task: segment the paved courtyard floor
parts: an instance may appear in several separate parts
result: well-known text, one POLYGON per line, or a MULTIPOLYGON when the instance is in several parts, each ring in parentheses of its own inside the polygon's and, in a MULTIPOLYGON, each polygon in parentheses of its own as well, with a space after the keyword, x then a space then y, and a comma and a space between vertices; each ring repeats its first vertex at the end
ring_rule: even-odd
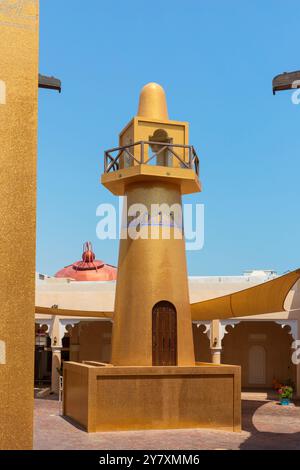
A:
POLYGON ((56 400, 47 398, 35 400, 35 438, 34 449, 39 450, 130 450, 134 449, 159 450, 218 450, 259 449, 286 449, 293 450, 300 449, 300 406, 291 405, 287 407, 280 406, 273 396, 266 393, 243 393, 243 431, 239 433, 232 433, 200 429, 157 431, 141 431, 106 433, 88 434, 60 416, 60 405, 56 400))

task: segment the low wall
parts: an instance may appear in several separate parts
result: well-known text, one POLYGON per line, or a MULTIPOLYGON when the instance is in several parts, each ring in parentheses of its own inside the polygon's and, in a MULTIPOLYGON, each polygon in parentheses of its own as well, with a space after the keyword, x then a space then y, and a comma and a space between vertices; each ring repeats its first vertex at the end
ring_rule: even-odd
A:
POLYGON ((230 431, 241 431, 241 398, 240 367, 236 366, 204 364, 198 364, 194 367, 103 367, 69 362, 64 365, 64 414, 83 426, 89 432, 148 429, 195 428, 205 427, 230 431))

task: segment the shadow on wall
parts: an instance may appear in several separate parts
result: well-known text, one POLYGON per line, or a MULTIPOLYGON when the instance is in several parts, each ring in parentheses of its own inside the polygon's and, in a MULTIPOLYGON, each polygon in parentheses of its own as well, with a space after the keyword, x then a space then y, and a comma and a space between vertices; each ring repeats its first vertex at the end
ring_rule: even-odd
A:
POLYGON ((208 337, 206 333, 205 334, 206 329, 206 325, 200 325, 199 327, 195 324, 193 324, 193 336, 195 356, 196 362, 206 362, 210 363, 211 361, 210 342, 208 337))
MULTIPOLYGON (((274 424, 274 432, 261 432, 254 426, 253 419, 255 414, 259 408, 266 405, 266 401, 243 400, 242 405, 242 430, 251 434, 249 438, 240 445, 240 450, 300 450, 300 432, 292 433, 276 432, 276 424, 274 424)), ((281 431, 282 427, 278 425, 278 429, 281 431)), ((269 426, 272 426, 271 422, 269 426)))

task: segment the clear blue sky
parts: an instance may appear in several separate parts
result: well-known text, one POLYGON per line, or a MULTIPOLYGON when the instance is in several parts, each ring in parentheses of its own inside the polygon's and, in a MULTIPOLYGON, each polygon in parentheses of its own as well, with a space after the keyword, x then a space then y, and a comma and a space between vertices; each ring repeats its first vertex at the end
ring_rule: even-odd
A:
POLYGON ((81 0, 40 0, 40 72, 62 78, 63 94, 41 90, 39 96, 38 224, 37 235, 37 270, 49 274, 81 257, 82 242, 89 240, 93 242, 97 257, 113 264, 117 263, 118 241, 99 241, 96 236, 96 208, 100 202, 118 202, 99 182, 103 167, 103 151, 118 144, 118 133, 136 112, 139 91, 146 82, 157 81, 167 90, 170 118, 190 121, 190 138, 201 159, 202 194, 186 197, 187 201, 205 203, 205 245, 201 251, 188 253, 188 268, 191 275, 236 275, 247 269, 274 269, 282 272, 300 266, 299 240, 300 228, 299 208, 300 194, 300 107, 292 104, 290 91, 272 96, 271 85, 273 76, 281 72, 300 69, 299 25, 300 21, 299 1, 259 0, 129 0, 125 1, 81 0))

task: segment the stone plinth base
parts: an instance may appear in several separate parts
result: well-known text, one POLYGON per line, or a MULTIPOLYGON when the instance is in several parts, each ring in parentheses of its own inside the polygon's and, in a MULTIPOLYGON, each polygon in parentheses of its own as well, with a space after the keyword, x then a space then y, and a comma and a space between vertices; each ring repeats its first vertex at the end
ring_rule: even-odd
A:
POLYGON ((81 425, 89 432, 153 429, 199 428, 203 427, 231 431, 241 431, 241 400, 240 367, 226 365, 198 364, 194 367, 125 367, 99 366, 91 364, 81 364, 69 362, 64 365, 64 415, 72 419, 81 425))

